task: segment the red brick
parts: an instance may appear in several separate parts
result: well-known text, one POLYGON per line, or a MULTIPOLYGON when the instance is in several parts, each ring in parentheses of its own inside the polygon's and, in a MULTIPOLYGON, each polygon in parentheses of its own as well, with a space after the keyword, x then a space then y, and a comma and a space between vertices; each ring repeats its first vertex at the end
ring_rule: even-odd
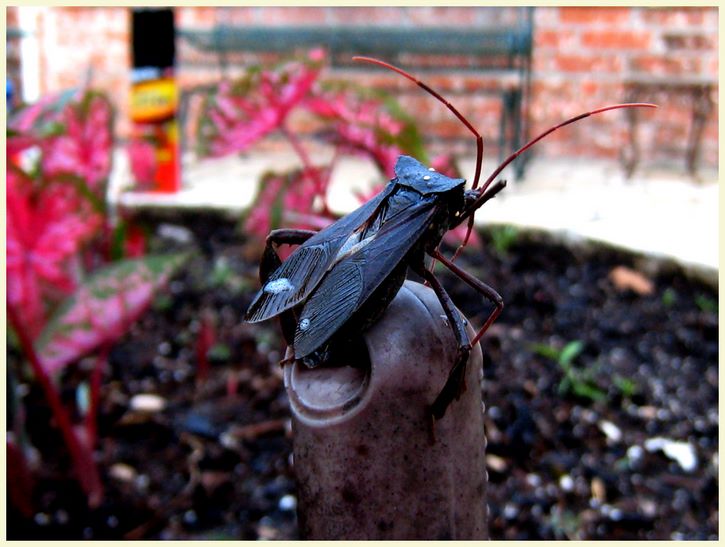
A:
POLYGON ((554 29, 534 29, 534 58, 540 53, 539 49, 543 48, 545 50, 555 49, 558 51, 576 51, 579 46, 579 29, 574 30, 570 28, 563 29, 559 27, 554 29))
POLYGON ((402 13, 405 8, 391 7, 338 7, 330 9, 329 15, 330 24, 351 25, 368 25, 375 24, 383 26, 388 25, 396 25, 402 23, 407 17, 402 13))
POLYGON ((475 21, 475 8, 465 7, 416 7, 406 10, 406 15, 412 23, 424 26, 435 26, 439 25, 460 26, 471 26, 475 21))
POLYGON ((650 33, 645 31, 609 30, 595 31, 597 30, 589 30, 582 33, 582 44, 586 47, 612 49, 644 49, 649 47, 650 41, 650 33))
POLYGON ((551 28, 559 28, 559 7, 537 7, 534 11, 534 29, 551 28))
POLYGON ((18 8, 10 6, 6 10, 6 25, 9 27, 17 27, 19 23, 18 8))
POLYGON ((258 8, 250 7, 218 8, 216 10, 216 14, 217 20, 230 25, 248 25, 255 24, 258 17, 258 8))
POLYGON ((278 26, 306 24, 322 24, 326 23, 326 9, 323 7, 267 7, 259 10, 259 16, 261 24, 278 26))
POLYGON ((550 47, 555 48, 559 46, 560 41, 561 37, 561 32, 554 30, 541 30, 534 33, 534 48, 545 47, 550 47))
POLYGON ((585 81, 581 82, 581 92, 582 96, 587 97, 592 97, 597 95, 601 92, 601 87, 599 83, 590 79, 585 81))
POLYGON ((706 126, 703 135, 705 141, 712 141, 713 143, 717 143, 719 138, 719 128, 717 124, 717 120, 714 119, 709 121, 706 126))
POLYGON ((677 51, 682 50, 692 51, 717 50, 717 36, 714 34, 710 35, 702 34, 665 34, 662 39, 668 49, 677 51))
POLYGON ((618 72, 622 70, 622 61, 620 56, 601 56, 579 55, 559 55, 555 58, 557 69, 566 72, 608 72, 606 73, 618 72))
POLYGON ((211 27, 217 22, 217 10, 221 8, 209 7, 176 7, 176 22, 179 26, 192 28, 211 27))
POLYGON ((706 68, 707 73, 710 75, 717 77, 718 72, 719 68, 719 61, 717 57, 716 57, 708 61, 706 68))
POLYGON ((705 22, 706 16, 709 12, 717 11, 717 8, 711 7, 699 7, 695 8, 683 7, 674 7, 670 8, 662 7, 660 8, 642 8, 642 17, 645 22, 676 27, 680 26, 697 25, 701 25, 705 22))
POLYGON ((444 73, 442 74, 438 74, 422 75, 420 76, 426 84, 440 93, 448 92, 457 89, 461 82, 456 78, 444 73))
POLYGON ((701 61, 698 57, 688 56, 669 56, 665 57, 656 55, 640 55, 630 59, 630 67, 634 70, 640 72, 645 72, 652 75, 661 75, 666 74, 671 75, 700 73, 701 65, 701 61))
POLYGON ((562 23, 593 24, 599 23, 616 24, 628 22, 630 15, 630 8, 624 7, 559 7, 559 18, 562 23))

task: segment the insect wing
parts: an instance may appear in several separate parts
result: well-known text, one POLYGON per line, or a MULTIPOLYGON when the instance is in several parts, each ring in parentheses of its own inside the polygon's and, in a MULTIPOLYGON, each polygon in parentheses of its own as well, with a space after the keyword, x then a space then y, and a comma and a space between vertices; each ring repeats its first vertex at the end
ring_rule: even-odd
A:
POLYGON ((381 205, 394 188, 394 183, 389 183, 383 191, 359 208, 316 234, 296 249, 266 281, 250 305, 244 319, 249 322, 258 322, 273 317, 298 304, 310 295, 332 264, 339 250, 351 234, 374 216, 381 205))
POLYGON ((411 207, 404 213, 392 218, 382 226, 371 242, 338 263, 324 278, 303 307, 294 340, 295 357, 299 359, 310 354, 327 341, 359 308, 390 274, 420 238, 435 212, 434 202, 430 198, 411 207))

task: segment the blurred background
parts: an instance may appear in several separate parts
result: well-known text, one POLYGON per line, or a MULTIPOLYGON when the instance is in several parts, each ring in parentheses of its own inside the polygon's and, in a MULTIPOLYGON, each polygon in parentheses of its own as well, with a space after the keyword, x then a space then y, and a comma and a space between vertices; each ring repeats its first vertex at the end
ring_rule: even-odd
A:
MULTIPOLYGON (((375 56, 410 71, 450 101, 484 137, 483 178, 528 140, 563 120, 605 105, 627 102, 655 102, 660 108, 604 112, 552 134, 502 172, 510 186, 477 215, 478 230, 460 263, 502 293, 508 308, 483 340, 492 539, 711 539, 717 537, 718 175, 718 9, 709 7, 183 7, 167 8, 6 7, 8 364, 8 537, 12 539, 298 538, 289 409, 278 365, 284 345, 274 324, 244 325, 240 318, 258 287, 257 264, 267 232, 278 226, 320 228, 355 208, 391 177, 398 154, 411 154, 453 176, 473 177, 476 155, 473 135, 440 102, 395 72, 350 60, 353 55, 375 56)), ((444 283, 469 319, 480 324, 489 311, 443 272, 444 283)), ((463 234, 453 233, 444 244, 457 246, 463 234)))
MULTIPOLYGON (((246 64, 280 50, 257 43, 252 51, 241 44, 235 52, 233 32, 215 44, 212 36, 202 34, 227 27, 245 29, 260 26, 294 29, 300 27, 372 26, 398 30, 425 29, 445 27, 463 31, 511 28, 507 39, 516 62, 530 62, 530 104, 527 123, 532 136, 570 115, 626 99, 626 87, 658 77, 660 93, 646 99, 661 103, 661 111, 645 114, 641 124, 643 153, 647 162, 675 162, 687 140, 692 114, 687 97, 677 96, 686 81, 708 83, 713 101, 717 95, 718 53, 718 16, 715 8, 539 8, 529 13, 526 8, 372 8, 321 7, 317 8, 205 7, 178 7, 174 15, 178 34, 176 76, 182 91, 240 72, 246 64)), ((131 21, 126 8, 8 8, 8 77, 15 89, 13 101, 32 101, 48 93, 75 86, 90 78, 94 86, 108 92, 119 111, 117 130, 122 137, 129 133, 128 96, 131 74, 131 21)), ((480 91, 492 87, 481 74, 464 69, 472 62, 465 58, 439 59, 450 54, 442 50, 436 59, 422 60, 433 66, 425 81, 447 97, 485 133, 487 150, 496 151, 501 100, 480 91)), ((445 109, 433 107, 433 100, 396 76, 362 65, 352 73, 357 80, 394 89, 396 97, 413 117, 425 116, 425 138, 455 139, 459 147, 470 153, 469 134, 445 109)), ((537 153, 553 156, 586 156, 618 159, 626 129, 615 116, 593 120, 570 131, 557 133, 539 146, 537 153), (596 135, 594 139, 582 138, 587 134, 596 135)), ((712 108, 705 121, 700 152, 703 167, 716 167, 718 157, 717 108, 712 108)), ((406 52, 390 51, 389 59, 404 62, 406 52)), ((501 45, 491 44, 491 55, 501 45)), ((374 43, 374 33, 366 38, 374 43)))

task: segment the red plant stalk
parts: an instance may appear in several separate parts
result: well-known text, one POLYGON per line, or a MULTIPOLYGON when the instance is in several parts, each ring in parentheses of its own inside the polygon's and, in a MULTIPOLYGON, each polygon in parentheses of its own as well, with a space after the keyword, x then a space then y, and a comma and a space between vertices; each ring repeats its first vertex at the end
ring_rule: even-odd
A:
POLYGON ((197 385, 201 385, 207 378, 209 374, 210 366, 208 355, 209 351, 216 341, 216 333, 213 320, 209 314, 203 314, 201 320, 201 325, 197 340, 196 347, 197 358, 198 364, 196 381, 197 385))
POLYGON ((84 446, 74 430, 71 419, 62 402, 58 391, 44 369, 36 352, 32 341, 12 306, 8 306, 7 311, 10 322, 17 335, 22 348, 29 361, 34 374, 39 382, 70 453, 77 479, 87 496, 89 506, 93 508, 100 505, 103 495, 103 488, 97 468, 92 456, 92 450, 88 445, 84 446))
POLYGON ((237 372, 235 370, 231 370, 227 372, 226 385, 226 393, 227 397, 232 397, 237 393, 238 389, 239 380, 237 372))
POLYGON ((97 419, 103 373, 107 365, 110 348, 108 344, 104 344, 101 349, 96 359, 90 381, 90 402, 86 418, 87 444, 91 451, 95 447, 97 438, 97 419))
POLYGON ((20 513, 27 518, 31 518, 34 512, 32 495, 33 487, 33 477, 22 449, 8 436, 6 444, 7 469, 13 471, 7 475, 7 493, 10 504, 15 506, 20 513))
POLYGON ((320 178, 319 171, 313 166, 308 154, 297 137, 283 123, 280 127, 281 131, 289 141, 302 162, 304 171, 310 175, 313 179, 317 188, 317 192, 322 201, 322 214, 326 216, 333 216, 327 204, 327 187, 324 181, 320 178))

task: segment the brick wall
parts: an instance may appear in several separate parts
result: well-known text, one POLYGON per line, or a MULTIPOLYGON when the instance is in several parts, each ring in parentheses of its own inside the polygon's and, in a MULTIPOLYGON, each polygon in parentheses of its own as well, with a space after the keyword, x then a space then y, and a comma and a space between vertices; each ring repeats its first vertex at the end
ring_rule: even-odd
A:
MULTIPOLYGON (((623 79, 634 74, 667 75, 673 78, 689 75, 718 77, 718 8, 635 8, 625 7, 595 8, 542 7, 534 10, 533 97, 530 113, 532 134, 562 119, 594 107, 623 100, 623 79)), ((129 54, 129 17, 127 8, 41 8, 39 15, 41 93, 79 84, 92 66, 94 84, 109 91, 122 112, 127 102, 129 54)), ((272 7, 239 7, 233 8, 179 7, 176 16, 180 28, 209 28, 219 21, 240 25, 271 24, 360 24, 482 27, 509 21, 515 14, 515 8, 423 7, 414 8, 272 7)), ((591 119, 552 136, 538 148, 538 154, 616 157, 627 135, 624 114, 614 113, 591 119)), ((689 104, 674 94, 661 94, 654 98, 663 106, 656 112, 642 113, 641 135, 644 161, 680 159, 690 121, 689 104)), ((407 109, 425 122, 426 135, 447 138, 446 145, 468 152, 473 148, 468 132, 442 107, 402 79, 372 71, 360 81, 381 83, 394 89, 407 109)), ((430 75, 426 81, 451 99, 482 131, 489 151, 495 150, 499 103, 495 97, 476 93, 476 78, 440 73, 430 75)), ((221 75, 215 58, 201 54, 183 42, 178 44, 181 83, 185 86, 216 80, 221 75)), ((717 166, 718 137, 716 107, 704 128, 703 163, 717 166)), ((128 128, 124 115, 119 117, 119 130, 125 135, 128 128)))
POLYGON ((12 83, 14 95, 12 99, 12 103, 9 107, 17 103, 18 97, 22 96, 22 82, 20 70, 20 39, 17 33, 19 27, 19 23, 17 7, 8 7, 6 11, 6 27, 8 31, 6 42, 6 63, 7 79, 12 83))
MULTIPOLYGON (((717 82, 718 66, 718 13, 716 8, 587 8, 561 7, 536 10, 536 30, 534 40, 534 101, 531 114, 534 127, 540 129, 572 111, 572 104, 577 108, 622 101, 623 97, 623 81, 634 75, 669 76, 674 80, 684 76, 712 77, 717 82)), ((676 94, 661 94, 650 98, 660 104, 660 109, 641 113, 644 123, 641 131, 644 156, 651 160, 665 160, 675 155, 681 156, 691 118, 689 102, 676 94)), ((566 134, 555 134, 547 144, 546 153, 562 154, 568 151, 578 154, 593 152, 597 155, 616 156, 619 144, 626 136, 620 123, 612 124, 612 120, 623 116, 603 116, 583 123, 566 134)), ((711 165, 717 165, 718 150, 717 112, 715 107, 705 128, 703 144, 703 161, 711 165)))
POLYGON ((78 86, 89 80, 93 86, 108 91, 118 111, 117 128, 123 136, 128 133, 129 125, 124 114, 128 100, 130 55, 130 16, 127 8, 46 8, 37 11, 36 35, 40 52, 39 66, 41 95, 62 89, 78 86))

